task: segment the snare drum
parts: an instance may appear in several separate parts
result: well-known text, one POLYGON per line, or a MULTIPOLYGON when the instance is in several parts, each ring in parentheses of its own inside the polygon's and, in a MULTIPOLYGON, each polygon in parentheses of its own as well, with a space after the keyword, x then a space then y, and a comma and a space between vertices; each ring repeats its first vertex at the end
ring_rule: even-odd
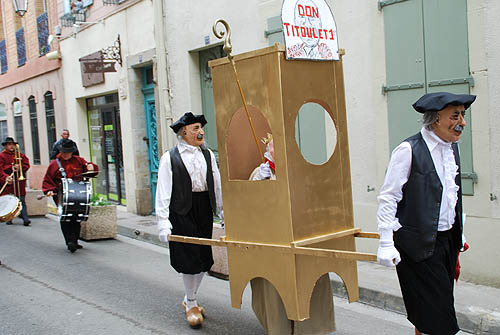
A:
POLYGON ((18 216, 22 209, 22 204, 20 200, 16 196, 12 195, 5 195, 0 197, 0 222, 7 222, 18 216))
POLYGON ((91 185, 89 181, 74 181, 69 178, 61 178, 61 188, 58 194, 58 215, 61 222, 69 222, 74 221, 78 222, 87 221, 90 208, 90 206, 92 191, 91 185))

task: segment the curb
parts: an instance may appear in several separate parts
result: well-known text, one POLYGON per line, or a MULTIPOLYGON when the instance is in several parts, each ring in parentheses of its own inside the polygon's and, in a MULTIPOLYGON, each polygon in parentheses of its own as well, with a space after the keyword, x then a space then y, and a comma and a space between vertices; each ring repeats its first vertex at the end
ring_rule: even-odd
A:
MULTIPOLYGON (((473 334, 486 334, 484 335, 500 334, 500 313, 489 310, 481 309, 470 306, 468 311, 456 311, 456 314, 459 326, 462 331, 473 334)), ((362 287, 359 287, 359 298, 358 302, 375 307, 397 313, 405 315, 406 311, 402 297, 362 287)), ((343 282, 337 280, 331 279, 331 285, 333 293, 336 296, 347 299, 347 292, 343 282)))
MULTIPOLYGON (((457 320, 462 331, 473 334, 482 334, 487 335, 500 334, 500 313, 489 310, 480 309, 470 306, 468 311, 457 311, 457 320)), ((402 297, 363 287, 359 287, 359 298, 358 302, 378 308, 405 315, 406 313, 402 297)), ((168 248, 168 244, 161 242, 156 234, 152 234, 140 230, 118 225, 118 234, 137 240, 150 243, 161 247, 168 248)), ((333 295, 343 298, 347 298, 347 292, 343 282, 331 278, 331 284, 333 295)), ((228 280, 228 278, 221 278, 215 275, 213 276, 223 280, 228 280)))

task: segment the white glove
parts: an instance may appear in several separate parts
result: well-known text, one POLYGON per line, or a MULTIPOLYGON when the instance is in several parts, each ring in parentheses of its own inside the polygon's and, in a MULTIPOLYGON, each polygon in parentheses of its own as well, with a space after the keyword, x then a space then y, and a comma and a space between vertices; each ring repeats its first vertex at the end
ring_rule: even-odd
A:
POLYGON ((267 179, 271 178, 272 173, 269 164, 269 162, 265 162, 267 163, 262 163, 259 167, 259 173, 262 179, 267 179))
POLYGON ((167 243, 168 241, 168 236, 171 235, 171 229, 167 228, 163 228, 159 233, 159 238, 161 242, 167 243))
POLYGON ((400 255, 394 245, 394 242, 389 240, 380 240, 379 246, 377 254, 377 260, 379 264, 389 267, 393 267, 398 264, 401 260, 400 255))
POLYGON ((168 241, 168 236, 171 235, 172 226, 171 222, 167 219, 168 220, 160 220, 158 221, 159 237, 160 241, 167 243, 168 241))

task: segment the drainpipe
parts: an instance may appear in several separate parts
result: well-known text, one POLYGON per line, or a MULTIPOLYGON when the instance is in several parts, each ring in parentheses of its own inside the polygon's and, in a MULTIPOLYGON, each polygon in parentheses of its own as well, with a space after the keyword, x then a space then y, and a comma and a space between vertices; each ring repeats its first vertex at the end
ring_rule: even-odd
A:
POLYGON ((167 150, 175 145, 175 138, 169 127, 173 122, 173 117, 171 107, 171 103, 172 95, 170 90, 168 58, 167 37, 167 7, 166 0, 153 0, 154 12, 154 21, 156 52, 156 63, 154 68, 156 80, 157 96, 157 126, 159 130, 159 153, 160 157, 167 150))

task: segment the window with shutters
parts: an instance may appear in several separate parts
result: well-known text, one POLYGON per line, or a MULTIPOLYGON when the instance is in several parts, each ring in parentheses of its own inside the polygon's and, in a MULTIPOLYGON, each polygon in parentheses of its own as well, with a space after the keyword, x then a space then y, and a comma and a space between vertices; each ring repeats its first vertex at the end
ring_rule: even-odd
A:
POLYGON ((33 158, 33 164, 40 164, 40 153, 39 138, 38 123, 36 107, 36 102, 34 96, 30 96, 28 99, 29 113, 30 117, 31 133, 32 140, 33 158))
POLYGON ((22 107, 21 103, 18 98, 15 98, 12 104, 13 114, 14 118, 15 140, 18 142, 21 152, 25 152, 24 141, 23 125, 22 112, 22 107))
MULTIPOLYGON (((474 83, 469 70, 467 14, 467 5, 466 0, 388 0, 379 2, 379 7, 384 13, 387 82, 382 89, 387 96, 388 108, 389 140, 391 150, 408 137, 418 132, 421 128, 421 114, 415 112, 411 106, 422 94, 443 91, 460 94, 469 93, 474 83)), ((471 114, 468 110, 466 118, 467 126, 460 140, 462 179, 463 194, 473 195, 477 175, 473 172, 471 126, 471 114)))
POLYGON ((44 95, 45 114, 46 118, 47 136, 48 150, 48 155, 50 156, 53 144, 56 142, 56 134, 55 113, 54 108, 53 97, 52 92, 48 91, 44 95))
POLYGON ((8 135, 7 116, 6 109, 4 104, 0 103, 0 140, 5 140, 5 139, 8 135))

